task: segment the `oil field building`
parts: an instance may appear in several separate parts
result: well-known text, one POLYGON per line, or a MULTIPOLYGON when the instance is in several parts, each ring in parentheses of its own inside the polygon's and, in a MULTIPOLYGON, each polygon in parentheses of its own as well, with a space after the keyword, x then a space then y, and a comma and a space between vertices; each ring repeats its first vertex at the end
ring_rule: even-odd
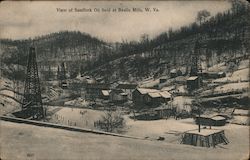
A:
POLYGON ((198 130, 193 130, 185 132, 182 138, 182 139, 181 143, 195 146, 208 147, 214 147, 219 144, 224 143, 224 144, 228 144, 229 142, 225 135, 224 130, 210 129, 201 129, 200 131, 198 130))
POLYGON ((197 76, 192 76, 188 78, 186 82, 187 88, 189 92, 194 90, 199 89, 199 88, 201 85, 201 81, 199 77, 197 76))

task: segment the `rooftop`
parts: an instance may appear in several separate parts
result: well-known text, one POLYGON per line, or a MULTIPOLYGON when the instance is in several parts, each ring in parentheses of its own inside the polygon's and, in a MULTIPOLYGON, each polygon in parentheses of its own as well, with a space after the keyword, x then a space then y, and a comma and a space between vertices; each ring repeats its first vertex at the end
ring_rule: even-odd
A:
POLYGON ((236 109, 235 109, 233 113, 235 115, 245 115, 246 116, 250 114, 249 111, 250 110, 236 109))
POLYGON ((195 80, 199 77, 197 76, 193 76, 191 77, 190 77, 186 80, 195 80))
POLYGON ((223 132, 223 130, 213 129, 201 129, 200 132, 197 130, 199 129, 195 130, 194 130, 186 132, 187 133, 191 134, 195 134, 204 136, 208 136, 212 134, 223 132))
POLYGON ((225 120, 226 118, 222 116, 215 116, 210 119, 214 120, 225 120))
POLYGON ((151 93, 148 93, 149 96, 153 98, 162 97, 160 94, 161 93, 155 92, 151 93))
POLYGON ((169 92, 165 91, 161 92, 159 92, 160 95, 165 98, 170 98, 171 96, 171 94, 169 92))
POLYGON ((102 94, 105 96, 109 96, 109 94, 110 90, 102 90, 102 94))
POLYGON ((160 91, 155 89, 141 88, 136 89, 142 94, 152 93, 154 92, 158 92, 160 91))

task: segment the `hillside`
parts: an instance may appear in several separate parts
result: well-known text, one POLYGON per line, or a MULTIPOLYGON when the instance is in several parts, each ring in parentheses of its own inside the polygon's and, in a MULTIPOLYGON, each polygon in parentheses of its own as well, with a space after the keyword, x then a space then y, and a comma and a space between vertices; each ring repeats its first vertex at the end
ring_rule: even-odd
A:
POLYGON ((228 62, 237 57, 249 56, 250 22, 248 18, 250 15, 250 8, 246 6, 245 10, 241 10, 235 14, 232 10, 230 10, 224 13, 220 13, 200 25, 194 23, 189 26, 182 27, 181 29, 174 31, 170 30, 169 32, 163 33, 152 40, 148 40, 137 44, 132 43, 122 44, 120 58, 114 60, 85 74, 91 74, 94 77, 100 77, 106 80, 111 79, 115 81, 117 80, 126 81, 136 81, 151 77, 160 77, 165 75, 169 75, 170 69, 180 69, 185 73, 190 69, 191 61, 191 54, 199 54, 199 62, 201 65, 203 70, 207 70, 210 67, 220 63, 228 62))
POLYGON ((17 70, 17 66, 19 63, 19 71, 24 71, 23 66, 26 66, 27 61, 26 61, 30 46, 34 45, 36 47, 37 55, 38 66, 43 75, 47 72, 52 72, 52 74, 56 74, 57 68, 62 64, 60 63, 65 63, 68 71, 75 70, 79 71, 80 68, 86 66, 86 61, 95 61, 102 55, 106 55, 111 53, 112 47, 111 45, 89 35, 84 33, 73 31, 64 31, 62 32, 54 33, 46 35, 32 39, 22 40, 12 40, 4 39, 0 40, 1 45, 0 48, 2 58, 1 61, 2 61, 1 66, 6 69, 4 73, 8 76, 17 70), (12 65, 11 69, 9 67, 12 65))

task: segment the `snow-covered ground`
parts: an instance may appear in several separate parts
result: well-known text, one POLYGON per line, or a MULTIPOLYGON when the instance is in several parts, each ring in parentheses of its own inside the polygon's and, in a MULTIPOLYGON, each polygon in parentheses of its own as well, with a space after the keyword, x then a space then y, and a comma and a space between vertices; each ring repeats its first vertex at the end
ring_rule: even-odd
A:
POLYGON ((127 118, 126 117, 126 122, 127 130, 126 134, 128 135, 140 137, 147 137, 150 139, 156 139, 160 136, 165 137, 165 141, 172 143, 180 143, 180 134, 186 131, 191 130, 197 129, 197 126, 191 118, 189 119, 176 120, 172 118, 165 120, 165 119, 160 120, 148 121, 135 121, 131 119, 127 118))
POLYGON ((151 78, 152 79, 146 80, 140 83, 142 84, 138 85, 143 88, 149 88, 159 84, 159 79, 155 79, 151 78))
POLYGON ((89 102, 81 98, 76 98, 78 99, 71 100, 64 103, 65 105, 76 106, 80 106, 84 107, 88 106, 89 102))
POLYGON ((2 78, 1 76, 0 81, 0 115, 2 115, 10 113, 16 110, 20 109, 20 104, 16 102, 16 101, 11 98, 10 98, 6 96, 15 97, 15 95, 13 91, 10 91, 13 87, 13 83, 9 80, 5 78, 2 78), (6 88, 10 89, 10 90, 6 90, 6 88))
POLYGON ((208 68, 208 71, 212 72, 216 72, 225 71, 226 69, 225 63, 223 63, 225 62, 214 65, 213 66, 208 68))
MULTIPOLYGON (((140 140, 103 135, 76 132, 59 129, 22 124, 18 124, 9 122, 1 121, 1 132, 0 136, 1 146, 1 159, 8 159, 26 160, 37 159, 73 159, 77 160, 81 159, 92 160, 123 160, 127 159, 134 160, 149 159, 166 160, 170 159, 179 160, 183 160, 187 159, 198 160, 204 159, 209 160, 226 160, 247 159, 249 155, 249 128, 245 126, 231 125, 225 127, 225 133, 230 143, 227 145, 219 145, 215 148, 208 148, 198 147, 180 144, 167 143, 166 141, 146 140, 140 140)), ((178 129, 183 126, 177 126, 168 124, 169 127, 178 129)))
POLYGON ((235 71, 230 75, 227 74, 227 77, 217 79, 212 82, 216 82, 214 83, 218 82, 228 82, 233 81, 233 82, 237 81, 241 82, 239 81, 244 81, 249 80, 249 68, 246 68, 238 70, 235 71))
POLYGON ((216 87, 214 91, 220 92, 224 92, 240 90, 249 88, 249 82, 243 82, 239 83, 231 83, 223 85, 216 87))
POLYGON ((66 125, 75 126, 92 129, 95 129, 94 124, 94 122, 99 120, 104 113, 105 112, 95 110, 87 109, 74 108, 62 107, 52 107, 52 106, 48 108, 58 108, 58 111, 52 115, 50 120, 49 121, 49 122, 54 123, 62 124, 66 125))

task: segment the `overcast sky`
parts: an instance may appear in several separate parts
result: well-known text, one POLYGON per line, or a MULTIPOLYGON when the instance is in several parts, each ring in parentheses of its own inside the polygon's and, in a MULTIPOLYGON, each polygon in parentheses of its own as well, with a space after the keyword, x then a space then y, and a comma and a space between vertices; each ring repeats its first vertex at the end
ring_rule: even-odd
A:
POLYGON ((171 27, 174 29, 184 25, 187 25, 194 22, 198 11, 205 9, 209 11, 213 15, 219 12, 229 9, 231 6, 228 1, 181 1, 139 2, 141 1, 133 2, 83 2, 79 1, 71 2, 66 1, 52 2, 31 2, 27 1, 17 2, 5 1, 0 3, 0 38, 5 38, 20 39, 32 37, 65 30, 76 30, 88 33, 104 40, 112 42, 124 40, 138 40, 142 34, 147 33, 151 38, 167 30, 171 27), (58 12, 56 8, 63 8, 65 9, 76 8, 80 9, 85 8, 90 8, 93 10, 95 8, 127 8, 131 9, 136 7, 143 9, 148 7, 152 9, 157 8, 160 12, 149 12, 151 13, 143 12, 114 12, 108 13, 100 12, 58 12))

